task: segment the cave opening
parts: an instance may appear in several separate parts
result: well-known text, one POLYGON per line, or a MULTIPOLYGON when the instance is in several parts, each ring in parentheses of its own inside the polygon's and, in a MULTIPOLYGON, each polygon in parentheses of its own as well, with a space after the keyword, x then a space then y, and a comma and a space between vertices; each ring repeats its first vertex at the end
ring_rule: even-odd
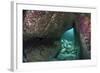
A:
POLYGON ((79 41, 76 41, 76 37, 74 36, 76 36, 75 32, 75 28, 73 27, 63 33, 60 40, 61 49, 58 54, 57 57, 58 60, 75 60, 79 59, 80 52, 80 48, 78 48, 78 45, 74 44, 79 41))

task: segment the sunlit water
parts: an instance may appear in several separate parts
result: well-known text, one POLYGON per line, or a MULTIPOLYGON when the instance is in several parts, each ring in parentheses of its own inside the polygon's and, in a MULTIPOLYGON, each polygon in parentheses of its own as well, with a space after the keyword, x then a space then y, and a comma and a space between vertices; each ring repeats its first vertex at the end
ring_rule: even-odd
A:
POLYGON ((62 35, 61 39, 61 43, 60 41, 61 45, 61 50, 58 55, 57 58, 57 59, 62 60, 74 60, 79 58, 79 49, 76 45, 75 47, 75 39, 74 28, 69 29, 71 30, 65 31, 66 32, 62 35))

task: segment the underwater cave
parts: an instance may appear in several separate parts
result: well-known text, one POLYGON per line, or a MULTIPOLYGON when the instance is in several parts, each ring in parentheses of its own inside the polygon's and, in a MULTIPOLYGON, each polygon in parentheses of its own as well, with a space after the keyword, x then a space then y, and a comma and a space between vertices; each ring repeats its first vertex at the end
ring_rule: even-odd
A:
POLYGON ((65 12, 61 12, 45 11, 27 10, 23 10, 23 62, 32 62, 49 61, 73 60, 90 59, 91 57, 90 40, 91 42, 90 36, 91 38, 89 27, 90 29, 90 14, 88 13, 83 13, 65 12), (84 31, 84 28, 88 28, 86 29, 84 31), (83 26, 84 25, 83 29, 81 26, 83 26))

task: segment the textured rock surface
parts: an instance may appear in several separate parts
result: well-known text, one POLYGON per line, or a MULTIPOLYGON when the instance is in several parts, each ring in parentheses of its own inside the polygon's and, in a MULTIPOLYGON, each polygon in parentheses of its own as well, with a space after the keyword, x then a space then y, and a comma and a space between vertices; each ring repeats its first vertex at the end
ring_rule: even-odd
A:
POLYGON ((47 61, 55 59, 55 57, 57 53, 60 49, 60 46, 59 41, 53 41, 55 40, 48 38, 50 39, 46 38, 40 38, 42 39, 36 38, 34 38, 29 40, 25 42, 24 43, 24 48, 23 46, 24 50, 23 48, 24 54, 24 59, 25 57, 24 63, 25 61, 28 62, 41 61, 47 61))
POLYGON ((76 28, 80 38, 81 48, 81 52, 83 60, 85 58, 86 59, 90 59, 91 57, 91 18, 90 14, 86 13, 87 14, 79 14, 75 17, 77 18, 76 23, 76 28))
POLYGON ((24 33, 23 31, 24 36, 24 40, 26 40, 32 37, 44 37, 53 38, 51 37, 55 38, 53 37, 58 38, 56 37, 60 38, 61 34, 66 30, 72 27, 73 17, 74 15, 71 13, 57 12, 52 12, 48 11, 50 12, 46 11, 34 11, 30 10, 26 11, 24 9, 24 13, 23 16, 24 16, 23 20, 24 18, 23 23, 24 23, 23 26, 24 28, 23 29, 24 33))

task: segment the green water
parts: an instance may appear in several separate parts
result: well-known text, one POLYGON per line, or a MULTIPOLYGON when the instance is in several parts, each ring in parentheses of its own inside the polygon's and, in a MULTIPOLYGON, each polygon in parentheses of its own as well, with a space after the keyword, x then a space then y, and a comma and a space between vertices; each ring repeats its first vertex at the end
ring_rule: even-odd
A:
POLYGON ((61 49, 57 57, 57 59, 62 60, 74 60, 79 59, 79 55, 80 51, 78 45, 75 45, 76 40, 75 39, 75 35, 74 31, 75 33, 74 28, 70 28, 72 29, 65 31, 61 38, 60 42, 61 44, 61 49))

